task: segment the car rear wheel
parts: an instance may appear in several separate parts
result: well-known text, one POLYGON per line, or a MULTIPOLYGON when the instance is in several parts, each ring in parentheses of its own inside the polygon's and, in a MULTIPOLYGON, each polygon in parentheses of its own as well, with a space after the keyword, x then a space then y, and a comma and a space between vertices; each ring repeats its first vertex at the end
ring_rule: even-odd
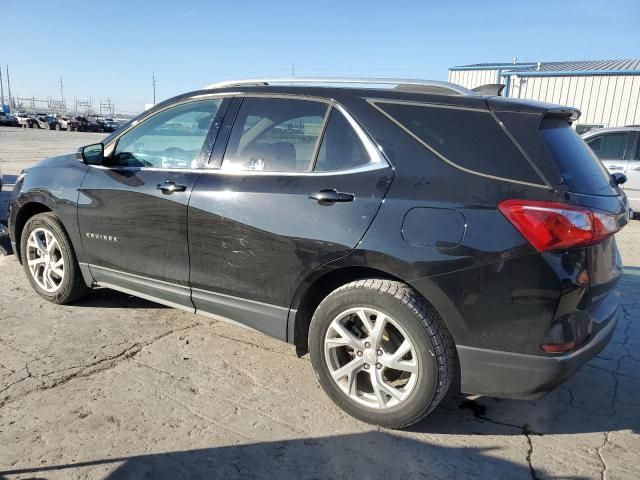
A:
POLYGON ((310 325, 309 346, 312 363, 320 384, 336 404, 351 415, 366 422, 390 428, 405 427, 423 419, 439 404, 451 385, 456 365, 455 348, 450 335, 439 316, 428 303, 406 284, 390 280, 371 279, 352 282, 334 291, 318 306, 310 325))
POLYGON ((42 213, 31 217, 27 222, 21 234, 21 257, 24 269, 31 284, 38 294, 53 303, 64 304, 72 302, 87 294, 89 290, 82 277, 72 245, 64 228, 56 215, 52 213, 42 213))

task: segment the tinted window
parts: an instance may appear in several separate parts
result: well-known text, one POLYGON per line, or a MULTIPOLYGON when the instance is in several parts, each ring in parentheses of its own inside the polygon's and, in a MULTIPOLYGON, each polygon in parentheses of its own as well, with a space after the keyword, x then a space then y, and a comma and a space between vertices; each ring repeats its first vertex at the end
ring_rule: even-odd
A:
POLYGON ((533 169, 527 160, 494 119, 489 111, 430 106, 384 103, 376 103, 376 105, 449 162, 473 171, 494 176, 538 184, 543 184, 543 180, 533 169))
POLYGON ((324 119, 328 106, 323 103, 300 100, 256 98, 244 98, 232 130, 222 165, 222 169, 272 171, 310 171, 324 119))
POLYGON ((316 163, 315 170, 319 172, 349 169, 364 165, 371 161, 362 143, 355 132, 346 119, 340 112, 334 109, 330 115, 316 163))
POLYGON ((192 168, 196 167, 205 140, 214 118, 223 99, 216 99, 188 103, 165 110, 153 116, 124 134, 118 141, 114 154, 107 164, 113 166, 157 167, 162 168, 192 168))
POLYGON ((612 133, 604 134, 591 138, 586 141, 589 146, 598 157, 602 160, 620 160, 624 159, 625 148, 630 137, 630 132, 616 132, 612 133))
POLYGON ((571 191, 578 193, 602 195, 615 195, 610 183, 610 175, 593 152, 567 122, 560 119, 548 118, 542 121, 541 128, 542 135, 553 156, 565 183, 571 191))

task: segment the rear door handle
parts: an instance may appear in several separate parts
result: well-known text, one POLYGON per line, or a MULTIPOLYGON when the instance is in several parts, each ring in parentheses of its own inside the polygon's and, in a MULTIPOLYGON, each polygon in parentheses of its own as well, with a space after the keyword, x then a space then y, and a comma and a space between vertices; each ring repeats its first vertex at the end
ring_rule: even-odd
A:
POLYGON ((337 202, 352 202, 355 198, 354 194, 339 192, 334 189, 323 189, 315 193, 310 194, 308 198, 315 200, 322 205, 331 205, 337 202))
POLYGON ((172 181, 168 180, 163 183, 157 185, 156 188, 160 190, 165 194, 171 194, 175 192, 182 192, 186 191, 186 185, 177 184, 172 181))

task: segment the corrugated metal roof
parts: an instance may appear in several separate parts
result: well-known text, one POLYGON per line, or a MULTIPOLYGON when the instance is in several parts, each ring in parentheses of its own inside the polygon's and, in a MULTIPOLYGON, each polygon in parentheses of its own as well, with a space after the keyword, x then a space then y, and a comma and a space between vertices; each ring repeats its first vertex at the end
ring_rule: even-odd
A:
POLYGON ((612 73, 621 72, 640 71, 640 59, 624 59, 622 60, 594 60, 551 62, 540 62, 539 68, 537 62, 517 63, 483 63, 453 67, 452 70, 460 69, 481 68, 483 67, 507 70, 514 70, 520 72, 534 72, 538 71, 543 72, 580 72, 584 74, 586 72, 603 72, 612 73))

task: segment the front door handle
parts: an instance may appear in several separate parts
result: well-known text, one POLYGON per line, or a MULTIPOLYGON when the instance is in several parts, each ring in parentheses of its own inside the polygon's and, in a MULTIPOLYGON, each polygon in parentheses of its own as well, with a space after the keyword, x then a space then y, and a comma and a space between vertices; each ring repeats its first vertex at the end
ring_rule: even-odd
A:
POLYGON ((171 194, 175 192, 182 192, 186 191, 186 185, 177 184, 172 181, 168 180, 163 183, 157 185, 156 188, 160 190, 165 194, 171 194))
POLYGON ((315 200, 322 205, 331 205, 337 202, 352 202, 355 198, 354 194, 339 192, 334 189, 323 189, 315 193, 310 194, 308 198, 315 200))

